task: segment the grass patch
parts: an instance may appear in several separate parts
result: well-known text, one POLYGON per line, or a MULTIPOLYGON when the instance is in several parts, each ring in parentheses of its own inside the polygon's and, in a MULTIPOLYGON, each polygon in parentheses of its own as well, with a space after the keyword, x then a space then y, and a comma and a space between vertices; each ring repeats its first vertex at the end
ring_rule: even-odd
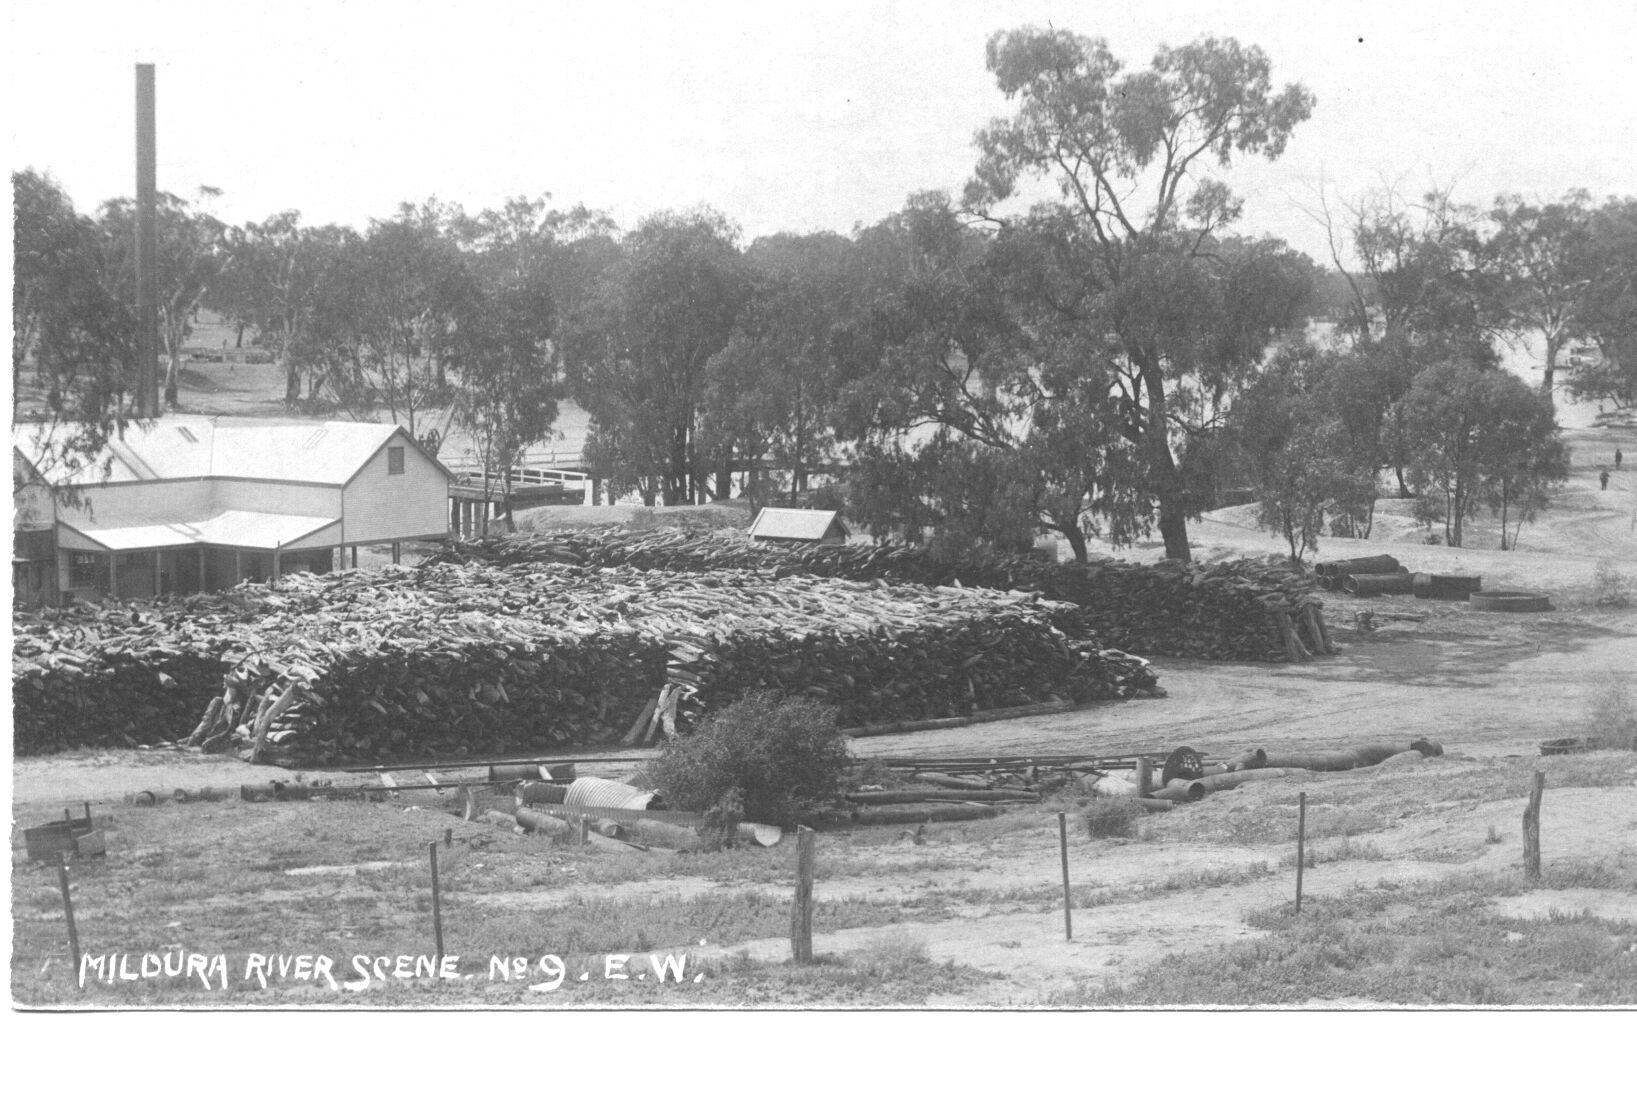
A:
POLYGON ((1604 1005, 1637 1002, 1637 924, 1596 918, 1587 913, 1555 913, 1541 920, 1510 919, 1486 908, 1487 901, 1511 888, 1509 880, 1470 875, 1412 887, 1380 887, 1335 897, 1309 896, 1300 917, 1287 905, 1250 912, 1246 922, 1269 933, 1253 940, 1166 956, 1123 984, 1082 984, 1054 1002, 1077 1005, 1281 1005, 1328 1001, 1414 1005, 1604 1005))

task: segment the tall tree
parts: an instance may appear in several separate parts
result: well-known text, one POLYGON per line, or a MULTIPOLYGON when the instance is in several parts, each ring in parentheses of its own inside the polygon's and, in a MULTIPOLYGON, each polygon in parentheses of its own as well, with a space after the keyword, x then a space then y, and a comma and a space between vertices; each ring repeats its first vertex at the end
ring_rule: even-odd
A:
POLYGON ((1598 345, 1601 355, 1595 363, 1582 366, 1571 379, 1570 390, 1581 398, 1613 403, 1618 407, 1637 407, 1637 199, 1610 199, 1594 212, 1588 246, 1588 266, 1593 281, 1588 291, 1584 317, 1586 331, 1598 345))
POLYGON ((711 362, 701 425, 703 451, 715 457, 719 497, 728 491, 721 483, 726 470, 741 466, 748 468, 752 505, 761 502, 760 470, 764 457, 778 470, 790 472, 789 490, 792 500, 807 489, 810 472, 831 456, 837 444, 833 411, 842 378, 835 337, 861 309, 861 279, 854 244, 839 235, 823 233, 803 236, 783 234, 756 240, 745 253, 748 284, 747 301, 727 345, 711 362))
POLYGON ((455 417, 472 435, 487 482, 490 472, 500 471, 510 501, 511 470, 528 447, 547 437, 556 418, 560 384, 559 317, 552 285, 562 251, 554 237, 563 217, 545 206, 547 201, 518 198, 466 221, 457 231, 467 249, 476 288, 456 324, 452 344, 452 359, 460 374, 455 417))
POLYGON ((206 296, 205 302, 242 326, 255 328, 260 342, 284 365, 286 373, 285 405, 294 407, 301 401, 304 370, 309 374, 309 394, 315 396, 322 378, 322 363, 304 354, 312 347, 308 331, 327 300, 346 292, 337 284, 350 232, 335 226, 303 227, 299 211, 288 210, 229 232, 230 262, 206 296))
POLYGON ((32 169, 12 173, 14 208, 13 333, 13 422, 40 422, 38 440, 44 465, 70 471, 82 467, 125 422, 136 364, 136 318, 127 298, 119 294, 119 244, 110 239, 101 224, 77 211, 57 181, 32 169))
POLYGON ((1348 339, 1369 385, 1349 387, 1353 400, 1374 405, 1369 419, 1382 418, 1376 435, 1383 449, 1383 463, 1393 469, 1401 497, 1410 497, 1402 402, 1420 371, 1444 360, 1461 360, 1486 368, 1498 364, 1493 341, 1505 326, 1501 287, 1490 250, 1485 247, 1477 209, 1454 202, 1450 189, 1434 187, 1416 200, 1407 200, 1395 186, 1387 186, 1341 206, 1345 214, 1339 221, 1322 195, 1319 218, 1329 234, 1332 260, 1352 293, 1338 330, 1348 339), (1352 266, 1344 255, 1350 246, 1352 266))
MULTIPOLYGON (((234 261, 226 225, 199 207, 170 193, 158 193, 156 206, 159 331, 167 359, 164 393, 165 404, 174 410, 177 406, 182 347, 191 333, 196 314, 209 291, 234 261)), ((128 282, 134 300, 136 275, 135 258, 135 201, 124 198, 109 201, 102 206, 101 218, 110 240, 126 245, 121 251, 122 283, 128 282)), ((217 195, 214 189, 200 188, 201 200, 217 195)))
POLYGON ((1559 353, 1573 340, 1586 332, 1589 298, 1595 281, 1590 240, 1592 213, 1589 194, 1576 190, 1557 203, 1534 205, 1515 195, 1498 197, 1491 215, 1497 230, 1486 246, 1497 264, 1504 324, 1517 337, 1540 335, 1544 342, 1542 391, 1553 396, 1559 353))
POLYGON ((695 501, 704 493, 697 434, 709 362, 728 344, 747 292, 736 230, 722 215, 708 209, 684 213, 665 212, 647 217, 621 244, 619 260, 604 275, 595 292, 576 313, 574 332, 568 342, 570 378, 575 397, 592 417, 591 447, 615 482, 640 486, 649 505, 658 494, 668 506, 695 501))
POLYGON ((1337 383, 1353 373, 1353 357, 1320 350, 1304 343, 1280 351, 1269 367, 1234 403, 1227 432, 1233 451, 1259 497, 1258 523, 1285 537, 1292 562, 1317 549, 1327 523, 1350 534, 1367 528, 1373 502, 1378 464, 1373 443, 1347 424, 1350 411, 1333 403, 1337 383))
POLYGON ((1466 520, 1500 481, 1512 480, 1512 490, 1503 494, 1503 502, 1530 487, 1542 490, 1551 483, 1560 452, 1549 400, 1509 372, 1486 370, 1474 364, 1446 361, 1423 370, 1402 402, 1413 485, 1436 503, 1447 545, 1463 546, 1466 520))
POLYGON ((470 308, 475 289, 471 272, 447 227, 462 215, 432 202, 418 207, 404 203, 395 219, 373 222, 359 247, 356 266, 348 273, 353 283, 353 319, 356 355, 350 364, 342 360, 330 382, 342 404, 358 417, 381 409, 416 436, 427 409, 444 405, 450 396, 448 372, 458 317, 470 308))
POLYGON ((978 133, 981 158, 964 196, 968 207, 1007 235, 1038 240, 1036 273, 1027 280, 1033 328, 1070 342, 1073 351, 1056 357, 1110 378, 1126 408, 1119 430, 1140 458, 1138 492, 1155 504, 1168 557, 1188 559, 1187 517, 1198 512, 1179 460, 1187 435, 1177 416, 1231 384, 1258 361, 1272 335, 1295 320, 1289 302, 1275 308, 1282 295, 1254 297, 1255 313, 1243 316, 1240 292, 1260 281, 1226 259, 1218 241, 1242 208, 1223 182, 1195 175, 1209 163, 1225 170, 1236 155, 1278 158, 1295 127, 1310 115, 1314 98, 1298 84, 1274 90, 1268 56, 1231 39, 1202 38, 1182 47, 1161 47, 1147 69, 1126 73, 1103 39, 1029 28, 997 34, 988 41, 987 66, 1017 110, 978 133), (1064 198, 1040 203, 1018 218, 1007 218, 1000 206, 1030 179, 1054 180, 1064 198), (1201 302, 1215 307, 1210 331, 1199 325, 1201 302))

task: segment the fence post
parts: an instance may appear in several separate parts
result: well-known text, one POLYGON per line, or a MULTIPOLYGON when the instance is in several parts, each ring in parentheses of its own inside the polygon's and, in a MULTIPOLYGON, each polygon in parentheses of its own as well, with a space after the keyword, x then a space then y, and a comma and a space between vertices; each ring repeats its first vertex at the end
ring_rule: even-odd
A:
POLYGON ((1305 862, 1305 791, 1299 793, 1299 806, 1296 875, 1295 906, 1295 913, 1299 914, 1301 909, 1303 877, 1305 862))
POLYGON ((63 901, 71 958, 71 973, 76 983, 76 987, 80 987, 80 963, 81 957, 76 925, 71 898, 67 867, 63 851, 58 851, 56 855, 60 889, 63 901))
POLYGON ((1523 860, 1525 876, 1537 881, 1541 876, 1540 832, 1540 811, 1545 779, 1544 772, 1537 770, 1534 774, 1528 804, 1523 814, 1523 860))
POLYGON ((1063 888, 1063 899, 1065 934, 1065 940, 1072 940, 1072 920, 1071 913, 1072 903, 1071 899, 1066 824, 1066 813, 1059 811, 1058 818, 1063 888))
POLYGON ((437 861, 437 843, 434 841, 429 844, 429 852, 432 888, 432 905, 436 954, 440 964, 443 957, 443 934, 441 924, 441 905, 439 879, 437 861))
POLYGON ((797 832, 797 876, 791 922, 791 939, 793 960, 798 964, 811 964, 813 959, 812 928, 815 831, 802 825, 797 832))

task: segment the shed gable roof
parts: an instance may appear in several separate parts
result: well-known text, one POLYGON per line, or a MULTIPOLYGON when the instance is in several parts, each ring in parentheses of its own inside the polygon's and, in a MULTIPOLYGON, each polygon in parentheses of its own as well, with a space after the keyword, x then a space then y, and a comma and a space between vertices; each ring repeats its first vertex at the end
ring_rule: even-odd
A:
POLYGON ((838 511, 809 510, 766 507, 760 511, 750 527, 749 534, 752 538, 791 539, 817 541, 823 539, 834 527, 839 535, 846 536, 846 530, 838 518, 838 511))
MULTIPOLYGON (((140 482, 163 479, 228 478, 343 486, 394 436, 419 451, 420 447, 399 425, 361 422, 271 421, 172 415, 143 426, 127 426, 123 439, 110 440, 101 452, 72 473, 63 471, 45 455, 38 425, 13 425, 13 447, 39 469, 47 480, 82 485, 102 483, 105 463, 108 482, 140 482)), ((447 475, 447 469, 433 457, 426 457, 447 475)))

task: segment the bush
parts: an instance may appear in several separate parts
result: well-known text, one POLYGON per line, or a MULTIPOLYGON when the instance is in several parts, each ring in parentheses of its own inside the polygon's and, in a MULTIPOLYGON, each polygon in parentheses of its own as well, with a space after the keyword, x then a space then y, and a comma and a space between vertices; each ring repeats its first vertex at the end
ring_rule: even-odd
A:
POLYGON ((1134 836, 1137 822, 1143 815, 1142 808, 1135 799, 1127 797, 1097 797, 1085 809, 1085 822, 1089 836, 1093 838, 1114 837, 1121 838, 1134 836))
POLYGON ((1610 560, 1602 559, 1597 562, 1594 572, 1592 604, 1598 608, 1626 608, 1631 602, 1631 584, 1624 574, 1618 570, 1610 560))
POLYGON ((671 739, 648 772, 654 786, 674 808, 703 812, 719 804, 733 789, 739 790, 745 820, 790 826, 801 811, 839 796, 848 760, 845 740, 837 729, 834 710, 801 698, 789 698, 765 691, 750 693, 712 713, 707 713, 694 733, 671 739))
POLYGON ((1596 694, 1590 704, 1587 728, 1588 745, 1594 749, 1615 750, 1637 750, 1637 705, 1624 682, 1612 679, 1596 694))

